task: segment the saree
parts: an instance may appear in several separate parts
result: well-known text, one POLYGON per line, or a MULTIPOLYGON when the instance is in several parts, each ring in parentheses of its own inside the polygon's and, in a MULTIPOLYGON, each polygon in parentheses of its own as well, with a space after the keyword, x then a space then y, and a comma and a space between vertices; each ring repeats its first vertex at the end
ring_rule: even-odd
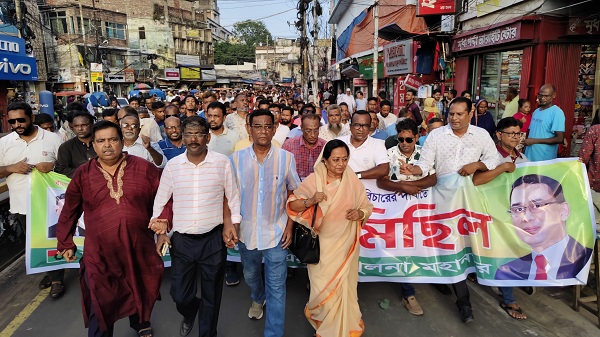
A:
POLYGON ((354 172, 348 166, 340 179, 327 182, 327 170, 321 159, 322 154, 315 165, 315 171, 305 179, 288 199, 288 215, 294 220, 308 227, 316 208, 312 207, 300 213, 292 211, 289 206, 290 201, 307 199, 313 196, 316 191, 323 191, 326 195, 328 200, 323 200, 316 209, 317 214, 314 225, 319 234, 320 246, 320 263, 307 265, 311 288, 309 300, 304 310, 306 318, 316 331, 316 336, 361 336, 364 330, 364 325, 358 302, 357 292, 358 276, 359 240, 361 228, 361 221, 351 221, 344 218, 348 209, 361 209, 365 214, 365 220, 371 215, 373 205, 368 201, 364 187, 354 172))

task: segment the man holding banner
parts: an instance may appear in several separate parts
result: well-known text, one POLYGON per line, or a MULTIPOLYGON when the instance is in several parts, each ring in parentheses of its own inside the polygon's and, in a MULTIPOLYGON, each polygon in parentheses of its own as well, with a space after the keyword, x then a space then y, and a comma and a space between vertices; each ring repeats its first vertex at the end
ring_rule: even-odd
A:
MULTIPOLYGON (((57 230, 58 250, 67 262, 74 261, 77 247, 72 239, 78 222, 83 212, 86 226, 85 253, 81 259, 79 276, 82 293, 84 321, 88 331, 88 337, 113 336, 114 322, 128 316, 132 328, 141 336, 153 336, 150 320, 151 312, 158 297, 164 268, 163 262, 155 250, 154 233, 148 228, 154 199, 159 183, 160 171, 155 165, 141 158, 123 153, 123 135, 118 125, 108 121, 101 121, 94 125, 92 131, 92 143, 98 156, 78 168, 67 188, 65 204, 59 218, 57 230)), ((170 204, 161 218, 171 218, 170 204)))
MULTIPOLYGON (((460 176, 468 176, 473 174, 477 171, 485 171, 495 169, 500 163, 495 145, 488 132, 483 129, 469 124, 473 114, 471 100, 459 96, 450 103, 449 124, 431 132, 422 149, 420 159, 414 164, 405 163, 400 170, 403 175, 420 175, 434 168, 438 176, 459 172, 460 176)), ((453 285, 457 299, 456 303, 463 323, 469 323, 474 321, 466 279, 453 285)))

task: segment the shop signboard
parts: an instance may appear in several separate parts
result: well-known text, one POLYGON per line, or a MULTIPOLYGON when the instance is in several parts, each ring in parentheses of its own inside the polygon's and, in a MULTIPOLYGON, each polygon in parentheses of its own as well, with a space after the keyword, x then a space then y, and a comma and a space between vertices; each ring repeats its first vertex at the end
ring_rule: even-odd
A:
POLYGON ((456 14, 458 8, 456 0, 417 0, 417 5, 416 16, 442 15, 456 14))
POLYGON ((200 80, 201 78, 201 71, 199 67, 181 67, 180 70, 180 76, 181 80, 200 80))
POLYGON ((113 83, 125 83, 125 76, 122 74, 107 74, 105 78, 106 82, 113 83))
POLYGON ((600 18, 589 18, 571 17, 569 19, 569 23, 567 31, 567 35, 596 35, 600 34, 600 18))
POLYGON ((91 82, 95 83, 99 83, 104 82, 104 77, 102 72, 90 72, 91 82))
POLYGON ((93 72, 103 72, 103 67, 101 63, 90 63, 90 71, 93 72))
POLYGON ((522 34, 522 22, 517 22, 490 30, 482 32, 465 35, 463 35, 453 40, 453 46, 452 51, 457 52, 496 45, 516 41, 527 37, 522 34))
POLYGON ((356 87, 366 87, 368 85, 366 80, 364 79, 358 78, 354 78, 353 81, 353 85, 356 87))
MULTIPOLYGON (((373 78, 373 54, 361 57, 358 59, 359 67, 359 73, 361 74, 361 78, 363 78, 368 80, 373 78)), ((379 53, 377 72, 378 78, 384 78, 384 74, 383 55, 379 53)))
POLYGON ((170 80, 180 80, 180 72, 178 68, 165 68, 164 71, 164 75, 165 79, 170 80))
POLYGON ((412 40, 405 40, 386 45, 383 50, 384 56, 384 62, 385 76, 394 76, 408 74, 413 72, 412 40))
POLYGON ((38 77, 36 59, 33 57, 27 56, 25 49, 25 40, 11 36, 5 35, 0 35, 0 80, 19 81, 37 81, 38 77))
POLYGON ((124 69, 123 71, 126 83, 134 83, 135 81, 135 74, 134 69, 124 69))
POLYGON ((176 62, 178 65, 187 66, 200 66, 200 59, 198 55, 194 55, 176 54, 176 62))
POLYGON ((405 77, 398 77, 395 82, 394 89, 395 91, 393 97, 393 112, 397 117, 399 114, 399 110, 406 105, 405 97, 407 89, 405 83, 405 77))
POLYGON ((418 90, 419 88, 419 87, 423 86, 423 83, 413 75, 409 75, 406 78, 406 82, 405 80, 404 85, 415 90, 418 90))

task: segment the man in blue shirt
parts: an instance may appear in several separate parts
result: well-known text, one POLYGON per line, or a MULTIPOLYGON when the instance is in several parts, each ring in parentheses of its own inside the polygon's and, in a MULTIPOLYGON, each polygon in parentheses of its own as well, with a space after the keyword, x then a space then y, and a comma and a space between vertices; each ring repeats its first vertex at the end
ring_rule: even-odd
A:
POLYGON ((554 105, 553 100, 556 96, 554 84, 544 84, 541 88, 537 96, 539 103, 539 107, 534 111, 529 129, 529 137, 522 142, 527 146, 525 150, 525 154, 530 161, 538 161, 549 160, 557 158, 558 144, 563 144, 565 127, 565 117, 564 113, 558 106, 554 105))
POLYGON ((164 122, 164 129, 167 137, 163 140, 158 142, 158 144, 162 150, 167 160, 169 160, 185 152, 186 148, 182 140, 181 120, 176 117, 168 117, 164 122))

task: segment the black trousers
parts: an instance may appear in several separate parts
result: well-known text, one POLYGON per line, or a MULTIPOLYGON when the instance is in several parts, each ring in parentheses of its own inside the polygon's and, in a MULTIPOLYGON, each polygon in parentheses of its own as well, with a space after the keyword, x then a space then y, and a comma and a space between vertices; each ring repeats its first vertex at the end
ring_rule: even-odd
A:
MULTIPOLYGON (((46 272, 49 278, 51 282, 62 282, 64 278, 64 269, 60 269, 58 270, 46 272)), ((14 215, 16 220, 19 224, 23 232, 27 231, 26 230, 26 215, 20 214, 12 214, 14 215)))
POLYGON ((465 306, 471 307, 470 298, 469 292, 466 279, 457 283, 453 284, 452 285, 453 288, 457 298, 456 303, 456 304, 459 309, 465 306))
POLYGON ((170 293, 176 305, 178 311, 186 321, 192 321, 198 313, 199 337, 212 337, 217 336, 217 326, 221 301, 225 270, 226 254, 226 248, 222 239, 222 224, 204 237, 184 234, 175 232, 171 238, 171 279, 172 283, 170 293), (197 275, 200 270, 201 298, 197 298, 197 275))

